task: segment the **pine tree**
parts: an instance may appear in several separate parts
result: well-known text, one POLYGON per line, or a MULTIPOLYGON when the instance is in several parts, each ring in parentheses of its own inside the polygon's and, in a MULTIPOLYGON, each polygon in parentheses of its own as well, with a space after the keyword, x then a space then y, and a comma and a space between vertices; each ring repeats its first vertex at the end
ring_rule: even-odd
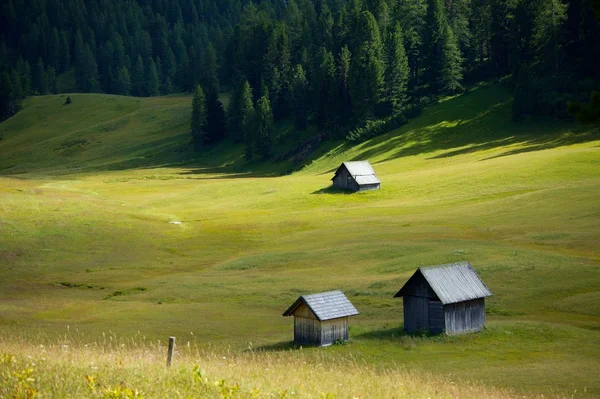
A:
POLYGON ((70 43, 66 32, 63 29, 61 32, 61 42, 60 51, 61 49, 60 58, 61 59, 60 66, 60 71, 64 72, 70 69, 71 65, 71 52, 70 43))
POLYGON ((308 83, 304 69, 299 63, 293 69, 290 83, 291 87, 291 102, 294 113, 294 121, 296 129, 303 130, 307 127, 307 117, 308 111, 307 109, 308 83))
POLYGON ((124 66, 119 69, 117 73, 116 86, 116 93, 126 96, 130 94, 131 86, 131 81, 129 72, 128 67, 124 66))
POLYGON ((92 51, 89 45, 86 45, 84 52, 83 75, 83 90, 87 92, 95 92, 99 90, 98 71, 96 60, 92 51))
POLYGON ((20 99, 16 98, 14 91, 13 85, 12 85, 9 73, 5 71, 0 77, 0 122, 12 116, 19 110, 20 106, 20 99))
POLYGON ((225 138, 226 134, 226 126, 225 113, 223 105, 219 99, 218 93, 214 90, 209 92, 206 100, 207 118, 207 125, 208 143, 217 143, 225 138))
POLYGON ((55 26, 52 32, 52 35, 50 39, 48 51, 48 64, 56 69, 60 69, 61 59, 61 43, 58 31, 55 26))
POLYGON ((241 96, 242 84, 238 82, 238 83, 234 85, 227 109, 227 130, 230 137, 232 137, 235 142, 243 142, 243 130, 241 118, 241 96))
POLYGON ((440 88, 437 84, 441 81, 443 52, 444 36, 447 31, 447 24, 443 0, 429 0, 426 19, 425 36, 423 41, 425 64, 427 66, 425 78, 430 87, 433 92, 438 92, 440 88))
POLYGON ((273 121, 273 114, 271 108, 270 101, 267 95, 263 95, 257 102, 256 113, 256 149, 258 154, 264 159, 270 159, 273 154, 273 146, 272 139, 274 122, 273 121))
POLYGON ((46 72, 46 74, 47 88, 50 93, 54 94, 58 93, 56 71, 54 67, 49 67, 46 72))
POLYGON ((48 84, 44 64, 41 58, 38 58, 36 65, 34 77, 34 89, 41 95, 47 94, 48 89, 48 84))
POLYGON ((252 89, 248 81, 246 79, 241 87, 239 102, 239 124, 245 145, 245 159, 250 162, 253 158, 255 138, 255 111, 252 99, 252 89))
POLYGON ((343 130, 348 124, 352 115, 352 101, 350 91, 350 76, 351 60, 352 58, 351 53, 347 46, 343 46, 338 57, 337 70, 337 91, 335 129, 341 134, 343 130))
POLYGON ((167 94, 171 94, 174 92, 174 88, 170 77, 167 77, 163 87, 163 93, 169 95, 167 94))
POLYGON ((389 105, 392 114, 396 114, 401 111, 406 99, 406 93, 409 74, 408 60, 404 48, 402 30, 400 24, 396 24, 394 28, 387 33, 385 44, 385 88, 386 100, 389 105))
POLYGON ((442 39, 442 52, 441 69, 438 77, 437 86, 441 91, 452 94, 462 90, 461 81, 462 83, 462 59, 457 41, 450 26, 446 25, 446 33, 442 39))
POLYGON ((14 97, 15 99, 19 100, 23 98, 24 97, 24 93, 22 84, 21 77, 18 71, 16 69, 12 71, 11 76, 11 81, 14 97))
POLYGON ((157 68, 154 60, 150 59, 150 63, 148 65, 145 75, 146 76, 145 83, 145 92, 147 96, 155 96, 159 95, 159 78, 157 68))
POLYGON ((207 124, 206 101, 203 89, 200 85, 197 84, 192 103, 191 126, 191 132, 195 149, 199 150, 208 142, 207 131, 207 124))
POLYGON ((28 61, 25 61, 19 64, 23 66, 19 71, 23 88, 23 92, 24 96, 30 95, 32 91, 32 76, 31 69, 30 65, 28 61))
POLYGON ((209 43, 205 51, 202 55, 201 61, 202 65, 202 72, 201 79, 203 87, 207 88, 208 91, 219 91, 219 85, 217 61, 217 57, 216 52, 212 43, 209 43))
POLYGON ((336 87, 336 75, 334 58, 331 52, 322 47, 317 58, 319 63, 317 67, 314 79, 314 85, 313 89, 315 109, 315 121, 319 129, 330 128, 335 114, 334 106, 336 87))
POLYGON ((510 62, 511 58, 511 22, 514 16, 514 5, 515 1, 499 0, 490 0, 490 14, 491 18, 490 25, 490 56, 494 70, 497 74, 504 75, 510 72, 512 67, 510 62))
POLYGON ((131 91, 134 96, 143 96, 145 93, 145 72, 144 63, 142 58, 139 54, 136 61, 134 66, 133 73, 131 77, 131 91))
POLYGON ((356 42, 354 54, 350 71, 350 85, 351 95, 353 99, 353 110, 359 122, 374 117, 376 108, 380 101, 383 87, 383 75, 382 48, 379 30, 376 20, 370 12, 365 11, 360 14, 356 35, 355 33, 356 42))

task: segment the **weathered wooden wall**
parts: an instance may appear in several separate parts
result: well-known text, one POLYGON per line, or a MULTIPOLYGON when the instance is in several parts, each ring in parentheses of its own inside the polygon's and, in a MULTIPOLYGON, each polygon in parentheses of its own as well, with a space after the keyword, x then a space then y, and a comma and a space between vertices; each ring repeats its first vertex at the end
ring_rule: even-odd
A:
POLYGON ((334 343, 338 340, 348 340, 348 317, 344 317, 342 318, 334 319, 321 322, 321 339, 320 346, 326 346, 330 345, 334 343))
POLYGON ((404 328, 409 333, 413 333, 423 329, 428 329, 429 325, 429 320, 428 316, 429 312, 429 306, 428 308, 429 299, 425 297, 413 296, 405 296, 403 299, 404 321, 404 328))
POLYGON ((428 306, 428 330, 434 334, 438 334, 444 332, 445 328, 445 323, 444 310, 442 302, 430 299, 428 306))
POLYGON ((445 326, 445 330, 448 335, 454 335, 482 330, 485 324, 485 309, 484 298, 468 301, 444 305, 445 326))
POLYGON ((325 346, 333 344, 337 340, 348 340, 348 317, 341 318, 323 321, 319 321, 312 312, 305 304, 301 304, 294 312, 294 342, 299 345, 314 345, 325 346))
POLYGON ((339 172, 335 177, 334 175, 333 184, 334 186, 355 191, 358 190, 358 186, 345 167, 342 167, 339 172))

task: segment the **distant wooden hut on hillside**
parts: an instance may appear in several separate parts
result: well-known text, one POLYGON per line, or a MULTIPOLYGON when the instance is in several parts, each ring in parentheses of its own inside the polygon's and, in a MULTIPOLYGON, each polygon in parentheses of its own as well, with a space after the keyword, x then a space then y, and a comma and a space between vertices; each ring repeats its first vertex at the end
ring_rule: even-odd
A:
POLYGON ((469 262, 455 263, 419 268, 394 297, 403 297, 404 321, 404 329, 410 333, 422 330, 427 330, 432 333, 440 333, 444 332, 449 335, 454 335, 481 330, 485 324, 485 302, 484 298, 493 295, 477 274, 469 262))
POLYGON ((333 181, 333 186, 353 191, 362 191, 379 189, 381 183, 372 167, 368 161, 354 161, 352 162, 343 162, 336 171, 334 176, 331 180, 333 181))
POLYGON ((283 314, 283 316, 294 316, 294 343, 301 345, 308 345, 327 346, 332 344, 338 340, 348 340, 348 317, 360 314, 357 310, 340 290, 326 292, 300 296, 283 314))

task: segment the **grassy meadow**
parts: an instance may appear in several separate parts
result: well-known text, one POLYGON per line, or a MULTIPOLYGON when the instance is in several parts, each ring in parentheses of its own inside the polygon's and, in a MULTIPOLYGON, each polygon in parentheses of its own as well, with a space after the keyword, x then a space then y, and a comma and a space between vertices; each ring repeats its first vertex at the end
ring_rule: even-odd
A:
POLYGON ((145 99, 91 94, 72 95, 73 103, 66 107, 62 95, 28 98, 22 111, 0 125, 0 355, 7 356, 0 370, 20 370, 36 359, 37 387, 58 397, 69 391, 75 397, 98 394, 86 386, 86 375, 141 389, 149 397, 160 397, 159 386, 179 397, 193 391, 172 392, 174 381, 194 381, 193 365, 200 363, 211 377, 240 384, 240 393, 249 397, 256 386, 266 398, 294 388, 304 398, 330 394, 336 397, 409 397, 600 396, 600 130, 558 121, 530 120, 515 124, 510 119, 511 99, 508 89, 486 84, 466 94, 441 101, 401 128, 359 145, 328 141, 312 155, 305 167, 289 175, 290 163, 243 165, 242 148, 227 142, 190 159, 188 125, 190 97, 174 96, 145 99), (495 295, 486 301, 487 328, 480 333, 456 337, 415 337, 402 334, 402 300, 392 298, 418 266, 469 260, 495 295), (349 344, 323 348, 292 348, 293 322, 280 315, 300 294, 341 288, 362 314, 351 320, 349 344), (369 159, 382 181, 381 191, 346 195, 329 189, 331 176, 341 161, 369 159), (163 371, 165 342, 171 334, 178 338, 181 360, 167 373, 163 371), (74 381, 72 386, 52 387, 62 377, 74 381), (327 362, 333 364, 331 373, 314 371, 327 362), (88 358, 103 365, 91 372, 88 358), (299 375, 312 381, 300 390, 299 375), (45 345, 53 355, 44 356, 39 345, 45 345), (125 346, 106 343, 107 335, 125 346), (401 395, 400 380, 407 391, 401 395))

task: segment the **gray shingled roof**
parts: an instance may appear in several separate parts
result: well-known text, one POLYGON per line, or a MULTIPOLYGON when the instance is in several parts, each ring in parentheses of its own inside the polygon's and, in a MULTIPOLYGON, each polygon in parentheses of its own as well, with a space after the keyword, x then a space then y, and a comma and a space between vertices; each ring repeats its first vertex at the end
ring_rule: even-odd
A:
POLYGON ((379 179, 374 175, 365 175, 363 176, 355 176, 354 178, 357 183, 357 184, 362 185, 373 184, 377 184, 381 183, 379 179))
MULTIPOLYGON (((448 304, 492 296, 492 293, 480 278, 470 263, 465 261, 456 263, 446 264, 419 268, 416 273, 421 273, 433 290, 443 304, 448 304)), ((395 296, 403 296, 402 288, 395 296)))
POLYGON ((350 316, 354 316, 360 314, 357 310, 341 291, 338 290, 301 296, 283 313, 283 316, 291 316, 301 303, 305 303, 320 321, 322 321, 350 316))
POLYGON ((339 170, 342 166, 345 166, 349 173, 355 180, 359 185, 368 184, 376 184, 381 183, 377 177, 372 167, 368 161, 353 161, 349 162, 343 162, 341 166, 336 171, 334 178, 337 174, 339 170))
POLYGON ((352 176, 371 175, 375 175, 375 172, 372 167, 368 161, 354 161, 350 162, 343 162, 343 166, 344 164, 352 176))

